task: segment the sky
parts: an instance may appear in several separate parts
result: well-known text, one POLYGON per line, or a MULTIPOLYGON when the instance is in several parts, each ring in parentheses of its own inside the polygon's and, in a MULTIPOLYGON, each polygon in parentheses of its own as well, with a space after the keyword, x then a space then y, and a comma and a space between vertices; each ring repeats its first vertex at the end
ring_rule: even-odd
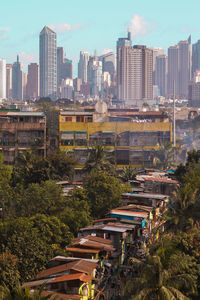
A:
POLYGON ((116 50, 116 42, 118 38, 126 36, 128 27, 131 31, 133 44, 142 44, 151 47, 160 47, 166 49, 170 46, 176 44, 181 40, 186 40, 191 33, 193 44, 200 38, 200 19, 199 15, 200 7, 200 0, 194 0, 99 0, 16 0, 1 0, 0 37, 0 58, 6 59, 6 63, 13 63, 16 59, 18 53, 26 71, 28 62, 38 62, 39 52, 39 33, 45 25, 51 27, 57 34, 57 42, 58 46, 63 46, 67 57, 73 60, 74 64, 74 73, 77 73, 77 64, 81 50, 88 50, 92 55, 96 49, 99 55, 111 49, 116 50))

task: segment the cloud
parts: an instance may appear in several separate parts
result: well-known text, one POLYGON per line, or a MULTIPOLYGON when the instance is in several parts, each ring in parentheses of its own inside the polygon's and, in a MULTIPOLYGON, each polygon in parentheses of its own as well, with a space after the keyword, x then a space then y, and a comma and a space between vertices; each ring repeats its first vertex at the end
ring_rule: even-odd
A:
POLYGON ((144 36, 150 33, 155 27, 155 25, 153 23, 146 21, 144 17, 137 14, 134 14, 134 15, 130 22, 128 30, 130 30, 131 33, 133 37, 140 36, 144 36))
POLYGON ((3 40, 7 38, 7 33, 9 30, 9 28, 7 27, 1 27, 0 30, 0 40, 3 40))
POLYGON ((58 33, 63 34, 67 32, 78 30, 82 28, 83 26, 80 24, 76 24, 72 25, 67 23, 62 23, 58 24, 53 24, 49 25, 50 28, 58 33))

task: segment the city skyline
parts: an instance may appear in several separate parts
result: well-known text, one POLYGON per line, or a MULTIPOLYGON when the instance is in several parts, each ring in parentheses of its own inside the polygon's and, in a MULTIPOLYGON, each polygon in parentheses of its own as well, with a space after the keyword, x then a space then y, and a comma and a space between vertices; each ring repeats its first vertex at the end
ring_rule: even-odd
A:
MULTIPOLYGON (((91 1, 82 2, 78 1, 74 4, 59 0, 56 7, 49 5, 47 10, 47 1, 45 0, 41 3, 37 0, 28 4, 22 0, 12 4, 12 10, 10 10, 10 1, 2 3, 2 8, 5 12, 1 18, 0 29, 1 58, 6 59, 6 63, 13 63, 17 54, 19 54, 20 58, 26 69, 28 63, 38 62, 39 53, 38 36, 41 29, 46 25, 51 27, 58 34, 58 46, 64 47, 67 57, 73 60, 74 64, 77 64, 81 49, 93 53, 96 48, 100 56, 105 49, 111 49, 116 51, 116 41, 118 37, 126 35, 127 28, 131 28, 133 44, 143 44, 149 47, 160 47, 165 49, 175 44, 180 40, 185 40, 191 32, 192 36, 192 43, 196 43, 200 36, 200 25, 196 22, 198 15, 197 11, 200 4, 196 0, 189 3, 184 3, 179 0, 175 3, 170 0, 166 3, 161 3, 157 0, 149 1, 144 1, 140 4, 127 0, 123 1, 123 6, 113 1, 107 2, 105 0, 101 1, 101 5, 91 5, 91 1), (192 2, 196 5, 191 17, 188 12, 192 6, 192 2), (29 21, 37 16, 37 22, 31 22, 29 21), (19 18, 19 14, 23 14, 23 18, 19 18), (168 21, 170 15, 170 25, 168 21)), ((77 66, 74 71, 77 73, 77 66)))

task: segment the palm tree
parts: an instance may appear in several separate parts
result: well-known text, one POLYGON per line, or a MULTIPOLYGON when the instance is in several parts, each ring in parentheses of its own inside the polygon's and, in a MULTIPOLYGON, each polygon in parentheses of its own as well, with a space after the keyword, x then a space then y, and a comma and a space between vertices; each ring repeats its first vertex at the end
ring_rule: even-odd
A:
POLYGON ((185 300, 189 299, 179 291, 178 287, 182 285, 182 282, 186 275, 182 274, 172 277, 173 274, 168 270, 165 270, 162 265, 159 256, 149 256, 146 263, 143 266, 139 276, 134 278, 127 283, 124 291, 122 299, 141 300, 185 300))
POLYGON ((120 178, 125 182, 129 181, 130 180, 134 180, 136 177, 136 173, 134 167, 133 169, 130 165, 128 166, 123 168, 121 174, 120 173, 120 178))
POLYGON ((87 161, 83 170, 84 172, 89 173, 93 170, 100 171, 105 171, 114 172, 114 167, 112 163, 111 164, 111 159, 108 158, 108 154, 105 149, 101 144, 95 143, 91 150, 90 151, 89 157, 87 161))
POLYGON ((177 162, 175 158, 179 150, 170 143, 161 144, 159 146, 157 151, 155 151, 155 153, 153 161, 153 165, 162 169, 165 170, 176 167, 177 166, 177 162))

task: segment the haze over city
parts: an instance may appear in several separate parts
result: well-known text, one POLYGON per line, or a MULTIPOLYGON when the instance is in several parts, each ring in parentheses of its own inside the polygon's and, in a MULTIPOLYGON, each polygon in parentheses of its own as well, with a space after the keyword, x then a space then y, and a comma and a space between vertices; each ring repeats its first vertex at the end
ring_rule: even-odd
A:
POLYGON ((191 32, 192 36, 192 42, 196 42, 199 38, 200 26, 200 21, 198 24, 200 4, 198 0, 188 1, 172 1, 146 0, 141 2, 128 0, 122 1, 107 1, 95 2, 90 0, 82 1, 69 1, 59 0, 55 3, 54 1, 21 1, 2 1, 1 6, 2 13, 0 24, 0 41, 1 49, 0 57, 6 59, 6 63, 13 63, 16 59, 18 53, 25 68, 29 62, 38 62, 39 55, 38 36, 42 28, 46 25, 51 27, 58 35, 58 44, 64 47, 67 56, 73 60, 74 66, 74 73, 77 73, 76 63, 78 62, 80 50, 88 50, 91 54, 96 49, 99 56, 106 49, 111 49, 116 50, 116 41, 119 36, 125 36, 128 27, 132 33, 133 44, 144 44, 150 47, 160 47, 166 49, 170 46, 175 44, 180 40, 185 40, 191 32), (190 15, 191 7, 196 7, 190 15))

